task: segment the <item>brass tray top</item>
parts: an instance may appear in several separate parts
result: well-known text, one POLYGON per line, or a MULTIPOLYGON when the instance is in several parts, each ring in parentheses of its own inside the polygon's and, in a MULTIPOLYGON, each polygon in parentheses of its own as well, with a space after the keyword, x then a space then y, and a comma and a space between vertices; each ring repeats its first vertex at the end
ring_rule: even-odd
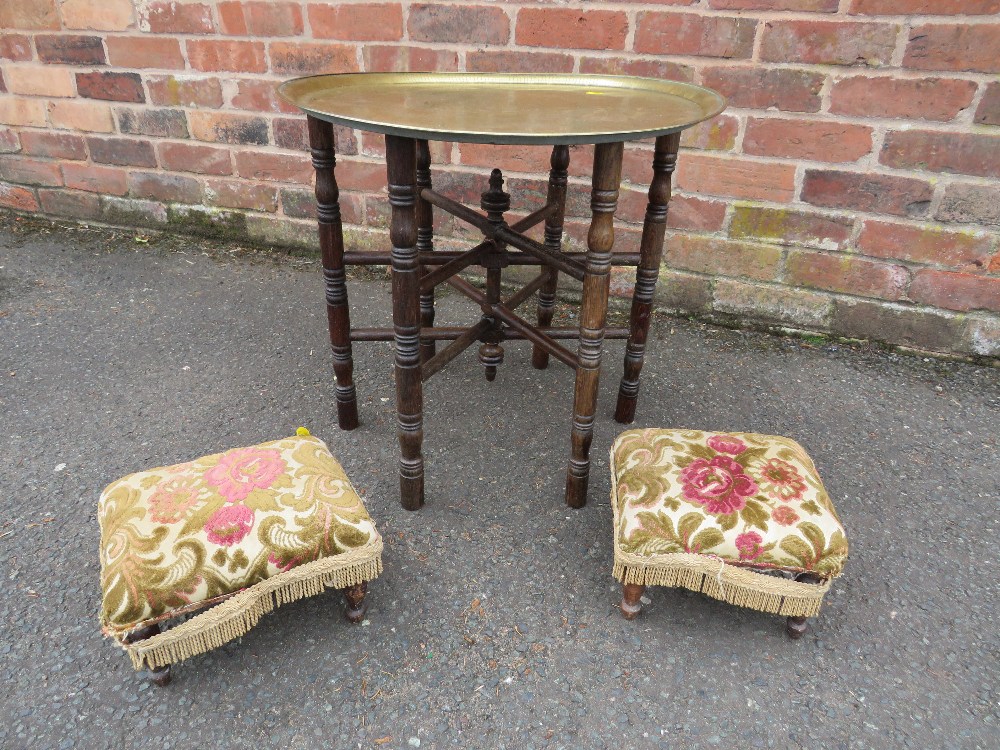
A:
POLYGON ((606 75, 434 73, 351 73, 296 78, 277 87, 283 99, 322 120, 363 130, 412 138, 495 144, 589 144, 633 140, 677 132, 721 113, 727 102, 717 92, 691 84, 648 78, 606 75))

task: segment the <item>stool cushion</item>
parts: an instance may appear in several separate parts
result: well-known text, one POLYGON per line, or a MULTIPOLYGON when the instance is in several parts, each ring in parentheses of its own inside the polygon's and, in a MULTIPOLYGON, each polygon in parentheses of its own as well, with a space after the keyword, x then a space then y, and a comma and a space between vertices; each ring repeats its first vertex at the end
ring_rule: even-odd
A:
MULTIPOLYGON (((214 630, 244 630, 275 605, 321 591, 326 586, 344 588, 375 578, 381 570, 381 539, 367 511, 338 462, 323 442, 307 433, 246 448, 238 448, 185 463, 138 472, 110 484, 101 495, 98 510, 101 538, 100 556, 103 599, 101 618, 105 632, 122 639, 132 630, 242 594, 240 601, 214 616, 214 630), (235 627, 233 618, 247 626, 235 627)), ((150 640, 171 635, 173 629, 150 640)), ((173 658, 154 659, 168 664, 173 658)))
MULTIPOLYGON (((640 429, 623 432, 613 444, 611 459, 615 529, 616 575, 625 582, 670 585, 705 585, 694 571, 718 573, 715 585, 722 586, 722 573, 746 582, 752 579, 733 573, 729 568, 792 574, 811 572, 825 581, 841 574, 848 551, 846 535, 811 459, 797 442, 787 438, 749 433, 723 434, 691 430, 640 429)), ((760 584, 791 592, 777 576, 760 584)))

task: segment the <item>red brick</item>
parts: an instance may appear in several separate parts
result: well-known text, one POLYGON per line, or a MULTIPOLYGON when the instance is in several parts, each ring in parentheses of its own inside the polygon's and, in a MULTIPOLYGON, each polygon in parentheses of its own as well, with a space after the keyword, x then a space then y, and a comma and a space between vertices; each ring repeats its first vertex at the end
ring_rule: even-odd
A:
POLYGON ((189 60, 193 69, 205 71, 227 71, 243 73, 261 73, 267 70, 264 46, 263 42, 226 40, 188 40, 186 44, 189 60))
POLYGON ((990 125, 1000 125, 1000 83, 995 82, 988 85, 975 115, 975 122, 979 124, 990 125))
POLYGON ((313 38, 326 38, 351 41, 395 41, 403 38, 403 21, 402 8, 399 3, 359 3, 357 4, 311 4, 307 7, 313 38))
POLYGON ((821 73, 802 70, 777 68, 767 69, 755 66, 747 67, 719 67, 704 68, 702 75, 702 84, 726 96, 731 106, 759 109, 775 108, 780 110, 799 112, 818 112, 821 105, 820 93, 826 77, 821 73))
POLYGON ((918 217, 926 215, 934 191, 927 181, 886 175, 843 171, 807 169, 805 175, 802 191, 802 200, 813 205, 831 208, 846 209, 893 215, 918 217))
POLYGON ((270 42, 269 49, 272 69, 273 73, 307 74, 355 72, 358 68, 354 46, 325 43, 270 42))
POLYGON ((955 25, 929 24, 915 27, 911 29, 903 63, 905 67, 927 70, 1000 72, 1000 54, 996 54, 1000 46, 1000 24, 955 25))
POLYGON ((765 118, 749 118, 743 144, 743 151, 748 154, 836 162, 853 162, 870 152, 872 147, 871 128, 859 125, 835 122, 765 118))
POLYGON ((693 81, 693 69, 688 66, 664 60, 652 60, 632 59, 624 57, 595 57, 583 56, 580 62, 580 72, 613 75, 626 75, 657 78, 662 79, 689 82, 693 81))
POLYGON ((64 27, 70 29, 81 29, 107 31, 122 31, 132 27, 134 22, 133 11, 133 0, 63 0, 60 11, 64 27))
POLYGON ((21 146, 17 131, 12 128, 0 127, 0 154, 15 153, 21 151, 21 146))
POLYGON ((165 169, 172 171, 214 175, 228 175, 232 173, 232 167, 229 149, 183 143, 160 143, 157 148, 161 166, 165 169))
MULTIPOLYGON (((303 31, 303 16, 301 7, 297 4, 289 2, 258 2, 221 2, 218 7, 223 33, 242 36, 265 37, 300 36, 303 31)), ((313 25, 314 37, 316 29, 313 25)))
POLYGON ((987 267, 991 256, 991 242, 989 236, 967 232, 952 232, 933 227, 919 227, 880 221, 870 220, 865 222, 863 230, 858 239, 858 246, 861 251, 871 256, 923 263, 929 263, 973 270, 987 267))
POLYGON ((130 172, 128 179, 128 192, 131 197, 155 200, 159 201, 195 204, 202 203, 202 192, 200 183, 196 179, 179 175, 157 172, 130 172))
POLYGON ((546 146, 485 145, 470 143, 459 144, 461 155, 460 164, 499 168, 505 171, 514 171, 531 173, 548 172, 551 148, 546 146))
POLYGON ((952 222, 1000 226, 1000 194, 995 185, 974 185, 958 183, 952 183, 946 187, 944 198, 935 216, 938 220, 952 222))
POLYGON ((763 280, 774 280, 779 272, 782 250, 776 246, 735 241, 684 234, 673 234, 667 241, 665 263, 669 268, 735 277, 745 277, 763 280))
POLYGON ((910 287, 909 297, 916 302, 946 309, 964 312, 974 310, 1000 311, 1000 278, 971 274, 926 269, 917 272, 910 287))
POLYGON ((0 156, 0 179, 12 183, 39 186, 62 186, 62 180, 59 163, 17 155, 0 156))
POLYGON ((634 45, 636 52, 676 55, 692 55, 728 58, 749 58, 752 52, 756 23, 755 19, 700 15, 681 13, 654 12, 639 12, 634 45))
POLYGON ((686 153, 679 159, 676 177, 677 188, 693 193, 782 202, 791 201, 794 194, 795 166, 790 164, 765 163, 690 153, 686 153))
POLYGON ((28 66, 9 66, 6 70, 5 82, 10 93, 34 96, 57 97, 74 97, 76 93, 75 81, 72 72, 68 70, 39 65, 28 66))
POLYGON ((189 107, 220 108, 223 104, 223 99, 220 80, 216 78, 195 78, 171 76, 156 76, 146 78, 151 100, 154 104, 189 107))
POLYGON ((208 180, 205 189, 205 201, 207 205, 253 210, 274 213, 277 208, 278 187, 253 183, 242 180, 208 180))
POLYGON ((409 38, 416 41, 473 44, 507 44, 509 37, 510 19, 500 7, 479 5, 414 4, 410 6, 408 25, 409 38))
POLYGON ((14 61, 26 61, 32 59, 31 43, 29 37, 19 34, 0 34, 0 59, 4 59, 14 61))
POLYGON ((193 137, 199 140, 235 144, 246 144, 267 145, 269 141, 267 122, 263 118, 255 116, 220 112, 190 112, 188 116, 193 137))
POLYGON ((457 71, 459 68, 458 53, 448 50, 439 50, 407 46, 365 45, 363 49, 364 65, 366 72, 416 72, 457 71))
POLYGON ((766 23, 761 49, 761 60, 775 62, 876 66, 889 64, 894 49, 898 28, 890 24, 856 22, 796 20, 776 21, 766 23))
POLYGON ((64 133, 31 131, 23 131, 20 136, 21 146, 25 154, 68 160, 85 160, 87 156, 85 141, 83 137, 76 135, 64 133))
POLYGON ((732 150, 735 145, 736 136, 739 129, 739 119, 728 115, 719 115, 711 120, 699 124, 684 131, 681 140, 682 147, 706 150, 732 150))
POLYGON ((854 222, 852 217, 833 217, 781 208, 736 205, 728 233, 734 238, 754 238, 787 244, 791 243, 819 247, 829 250, 842 249, 848 244, 854 222))
POLYGON ((7 29, 58 30, 60 26, 60 20, 56 5, 56 0, 8 0, 0 4, 0 28, 7 29))
MULTIPOLYGON (((308 131, 305 119, 275 118, 272 122, 275 145, 281 148, 300 150, 308 150, 308 131)), ((337 154, 341 153, 338 147, 337 154)))
POLYGON ((697 197, 675 194, 670 199, 667 218, 667 226, 671 228, 694 231, 715 232, 721 230, 726 215, 726 202, 712 201, 697 197))
MULTIPOLYGON (((352 159, 338 159, 336 170, 338 183, 342 189, 361 191, 371 193, 380 193, 385 189, 386 175, 385 163, 360 161, 352 159)), ((456 193, 448 191, 448 196, 455 196, 456 200, 471 200, 473 195, 456 193)), ((444 189, 451 181, 440 181, 435 174, 435 184, 438 189, 444 189)), ((479 187, 473 198, 478 199, 483 187, 479 187)))
MULTIPOLYGON (((236 170, 241 177, 270 182, 288 182, 304 184, 310 184, 313 172, 310 160, 303 155, 297 154, 287 155, 281 154, 250 152, 240 152, 235 155, 236 170)), ((355 187, 345 182, 345 187, 355 187)))
POLYGON ((92 162, 128 166, 156 167, 156 158, 150 141, 130 138, 101 138, 91 137, 87 139, 92 162))
POLYGON ((162 37, 146 36, 140 37, 107 37, 108 56, 111 64, 118 67, 146 69, 150 68, 171 69, 183 69, 185 65, 178 39, 162 37))
POLYGON ((882 163, 892 167, 964 174, 995 178, 1000 176, 1000 135, 923 131, 894 131, 887 134, 880 158, 882 163))
POLYGON ((50 63, 89 65, 101 65, 107 62, 101 37, 95 36, 73 35, 40 35, 35 37, 35 44, 39 60, 43 62, 50 63))
POLYGON ((471 72, 528 73, 532 72, 549 73, 572 72, 574 65, 572 56, 561 53, 533 53, 510 50, 491 50, 479 52, 469 52, 466 56, 466 69, 471 72))
POLYGON ((709 7, 714 9, 737 10, 785 10, 809 12, 837 12, 839 0, 709 0, 709 7))
POLYGON ((116 110, 118 125, 120 133, 157 137, 184 138, 188 137, 187 120, 183 111, 174 109, 135 109, 121 108, 116 110))
POLYGON ((0 93, 7 93, 8 90, 5 82, 2 70, 0 70, 0 93))
POLYGON ((16 210, 25 211, 39 211, 39 206, 38 201, 34 192, 26 188, 0 183, 0 206, 16 210))
POLYGON ((628 20, 624 11, 570 9, 566 8, 539 8, 525 7, 517 13, 515 34, 517 44, 527 46, 606 50, 623 49, 628 29, 628 20))
POLYGON ((48 119, 53 128, 94 132, 113 132, 114 128, 110 106, 87 100, 67 100, 63 101, 53 101, 48 104, 48 119))
POLYGON ((96 219, 100 212, 100 197, 93 193, 72 190, 48 189, 43 189, 38 190, 38 197, 43 211, 49 214, 80 219, 96 219))
POLYGON ((798 251, 789 251, 786 263, 787 281, 796 286, 801 286, 882 299, 897 300, 903 297, 909 278, 907 268, 846 254, 828 254, 820 252, 798 251))
POLYGON ((48 123, 46 107, 44 100, 16 97, 8 95, 0 97, 0 124, 19 126, 46 127, 48 123))
POLYGON ((200 3, 184 3, 173 0, 161 0, 150 3, 144 16, 145 26, 154 33, 201 34, 211 34, 215 32, 211 9, 208 4, 200 3))
POLYGON ((1000 13, 1000 0, 854 0, 849 11, 853 14, 884 15, 971 15, 1000 13))
POLYGON ((138 73, 101 72, 97 71, 89 73, 76 73, 76 86, 81 97, 122 102, 144 103, 146 101, 141 79, 138 73))
POLYGON ((100 166, 88 164, 64 163, 62 167, 64 180, 66 187, 106 195, 125 195, 127 190, 126 173, 123 169, 115 167, 100 166))
POLYGON ((261 79, 243 79, 236 81, 237 92, 233 97, 231 104, 236 108, 260 112, 281 112, 290 114, 301 112, 298 108, 286 102, 278 96, 275 82, 261 79))
POLYGON ((902 79, 884 76, 871 77, 857 76, 833 81, 830 112, 869 117, 879 117, 949 121, 970 104, 978 87, 974 81, 935 78, 915 79, 902 79))

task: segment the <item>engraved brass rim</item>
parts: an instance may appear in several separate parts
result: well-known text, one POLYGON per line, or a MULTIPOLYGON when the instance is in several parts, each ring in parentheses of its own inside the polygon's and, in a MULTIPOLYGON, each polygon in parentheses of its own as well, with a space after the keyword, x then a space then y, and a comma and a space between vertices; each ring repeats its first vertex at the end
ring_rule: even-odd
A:
POLYGON ((411 138, 494 144, 568 144, 618 142, 676 133, 719 114, 726 106, 726 99, 714 91, 688 83, 629 76, 556 74, 396 73, 349 73, 311 76, 290 80, 277 87, 280 97, 318 119, 363 130, 411 138))

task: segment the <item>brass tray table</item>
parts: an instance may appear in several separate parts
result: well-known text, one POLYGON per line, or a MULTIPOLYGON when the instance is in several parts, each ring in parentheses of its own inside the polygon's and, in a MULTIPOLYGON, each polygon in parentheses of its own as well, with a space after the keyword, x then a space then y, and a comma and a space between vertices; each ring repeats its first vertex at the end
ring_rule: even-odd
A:
POLYGON ((422 383, 475 342, 480 342, 479 358, 490 381, 503 359, 502 341, 523 338, 533 342, 532 366, 544 370, 550 355, 577 371, 565 499, 575 508, 585 505, 602 344, 605 338, 628 338, 615 418, 625 424, 633 422, 653 296, 662 253, 671 180, 682 130, 722 112, 726 101, 715 92, 690 84, 635 77, 584 75, 425 73, 362 73, 298 78, 281 84, 279 94, 306 112, 316 184, 317 210, 340 428, 350 431, 359 425, 353 372, 352 341, 394 341, 402 506, 414 511, 424 504, 423 417, 422 383), (500 170, 493 170, 479 212, 432 190, 429 140, 498 144, 543 144, 552 146, 546 204, 509 226, 504 217, 510 206, 500 170), (392 253, 345 252, 336 180, 333 123, 385 135, 392 253), (638 254, 612 253, 624 141, 655 137, 648 205, 638 254), (348 265, 392 265, 393 328, 351 328, 344 268, 348 265), (570 144, 595 144, 591 200, 592 217, 586 254, 561 251, 570 144), (482 230, 485 240, 464 253, 433 250, 432 209, 440 209, 482 230), (434 287, 445 282, 480 306, 482 318, 470 327, 434 327, 434 287), (605 329, 612 266, 637 267, 629 329, 605 329), (559 271, 583 282, 579 328, 551 327, 559 271), (509 298, 501 299, 501 270, 511 264, 541 266, 538 276, 509 298), (485 292, 456 275, 473 264, 485 268, 485 292), (515 310, 537 293, 537 324, 530 323, 515 310), (522 233, 544 221, 544 242, 540 243, 522 233), (579 350, 575 354, 558 341, 577 338, 579 350), (436 341, 451 341, 438 352, 436 341))

